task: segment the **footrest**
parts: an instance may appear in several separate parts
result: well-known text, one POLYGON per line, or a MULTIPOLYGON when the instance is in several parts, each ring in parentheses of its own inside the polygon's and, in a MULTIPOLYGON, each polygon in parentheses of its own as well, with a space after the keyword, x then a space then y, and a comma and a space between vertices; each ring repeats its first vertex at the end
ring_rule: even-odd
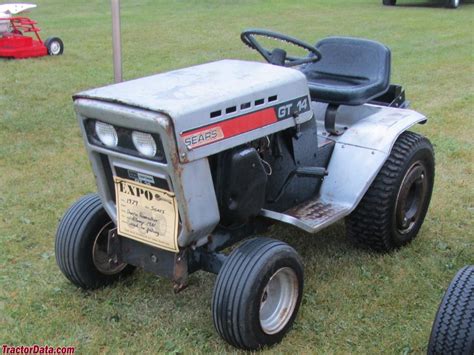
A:
POLYGON ((322 201, 318 198, 317 198, 300 204, 284 212, 278 212, 265 209, 262 210, 261 215, 276 220, 293 225, 310 233, 314 233, 333 223, 347 215, 349 212, 349 208, 343 205, 335 204, 322 201))

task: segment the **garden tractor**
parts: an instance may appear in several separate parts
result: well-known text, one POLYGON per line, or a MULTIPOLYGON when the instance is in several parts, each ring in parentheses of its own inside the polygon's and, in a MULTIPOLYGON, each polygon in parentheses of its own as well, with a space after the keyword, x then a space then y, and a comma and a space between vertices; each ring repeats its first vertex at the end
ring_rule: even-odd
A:
POLYGON ((0 58, 22 59, 34 57, 39 57, 48 55, 53 56, 63 55, 64 49, 64 45, 61 39, 57 37, 49 37, 43 42, 39 33, 42 30, 37 26, 37 22, 27 17, 15 16, 29 10, 35 8, 36 4, 16 3, 10 4, 0 4, 0 58))
POLYGON ((224 340, 236 347, 252 350, 278 343, 294 323, 303 295, 303 262, 296 250, 285 242, 262 235, 275 223, 285 223, 313 234, 344 219, 348 237, 359 245, 381 252, 391 252, 412 241, 418 233, 426 215, 432 192, 435 167, 433 149, 428 139, 407 129, 427 121, 426 116, 409 109, 403 88, 390 83, 391 53, 386 46, 371 40, 343 37, 330 37, 311 45, 289 36, 261 29, 249 29, 240 34, 244 44, 261 54, 267 63, 226 59, 115 84, 79 93, 73 96, 75 110, 96 181, 98 193, 84 196, 71 206, 60 221, 56 237, 56 258, 60 269, 73 284, 85 289, 101 287, 127 275, 138 267, 172 280, 176 292, 186 288, 190 273, 201 270, 217 274, 212 301, 212 316, 216 330, 224 340), (295 46, 308 53, 298 57, 281 48, 272 49, 263 43, 272 40, 282 41, 287 47, 295 46))

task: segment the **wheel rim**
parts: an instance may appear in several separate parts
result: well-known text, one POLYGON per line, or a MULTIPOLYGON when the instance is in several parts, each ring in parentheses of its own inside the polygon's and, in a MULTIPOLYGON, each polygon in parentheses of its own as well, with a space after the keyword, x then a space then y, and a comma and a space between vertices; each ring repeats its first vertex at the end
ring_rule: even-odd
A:
POLYGON ((113 227, 113 223, 109 222, 100 229, 94 240, 92 255, 93 262, 96 268, 102 273, 107 275, 111 275, 116 274, 122 271, 127 265, 126 263, 119 263, 116 258, 110 258, 107 254, 108 232, 113 227))
POLYGON ((50 43, 50 51, 52 55, 56 55, 60 52, 61 48, 61 46, 58 41, 54 41, 50 43))
POLYGON ((418 221, 422 211, 424 203, 426 199, 428 191, 428 178, 426 173, 426 169, 422 163, 418 161, 413 164, 407 171, 404 177, 398 193, 395 209, 396 224, 398 232, 402 234, 407 234, 412 230, 418 221))
POLYGON ((292 316, 298 300, 298 281, 296 273, 290 267, 284 267, 276 271, 272 276, 264 289, 261 297, 259 317, 261 326, 263 331, 268 334, 273 334, 277 333, 283 329, 289 321, 292 316))

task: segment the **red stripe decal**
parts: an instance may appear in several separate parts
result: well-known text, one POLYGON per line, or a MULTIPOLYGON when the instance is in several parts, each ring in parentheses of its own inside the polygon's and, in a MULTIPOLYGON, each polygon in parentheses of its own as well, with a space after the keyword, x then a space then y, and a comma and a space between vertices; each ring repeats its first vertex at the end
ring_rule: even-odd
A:
POLYGON ((273 123, 277 122, 277 118, 273 106, 260 111, 255 112, 224 121, 181 134, 188 148, 194 148, 215 142, 225 138, 228 138, 257 129, 273 123))

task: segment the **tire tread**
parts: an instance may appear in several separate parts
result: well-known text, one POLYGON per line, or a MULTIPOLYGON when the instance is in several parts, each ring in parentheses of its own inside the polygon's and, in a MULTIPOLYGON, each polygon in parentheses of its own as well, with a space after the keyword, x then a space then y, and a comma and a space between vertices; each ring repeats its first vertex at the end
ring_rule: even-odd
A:
POLYGON ((448 287, 439 307, 432 329, 429 343, 428 352, 429 355, 440 354, 463 354, 470 355, 474 353, 474 265, 462 267, 453 279, 448 287))
POLYGON ((387 252, 397 248, 392 239, 389 227, 391 216, 391 203, 397 188, 397 182, 407 159, 413 151, 422 147, 426 147, 432 151, 432 146, 428 139, 414 132, 404 131, 399 137, 395 143, 387 160, 357 207, 346 219, 346 231, 348 238, 365 247, 381 252, 387 252))
POLYGON ((91 212, 102 207, 100 199, 97 194, 89 194, 80 199, 68 209, 58 225, 56 236, 55 251, 57 264, 65 276, 73 283, 83 288, 87 288, 87 282, 81 278, 78 272, 78 267, 74 262, 74 254, 77 248, 77 238, 71 237, 79 234, 80 230, 84 225, 91 212))
POLYGON ((247 240, 231 253, 220 271, 217 277, 212 300, 212 307, 213 319, 215 327, 220 336, 230 344, 241 349, 254 350, 260 347, 262 344, 257 344, 253 338, 248 336, 243 325, 245 321, 242 317, 244 304, 242 302, 246 289, 247 277, 255 272, 255 268, 258 268, 261 264, 262 260, 265 260, 279 248, 292 248, 283 242, 268 238, 260 237, 253 239, 247 240))
POLYGON ((107 285, 121 277, 129 274, 133 271, 135 267, 131 265, 127 265, 124 269, 117 273, 112 275, 106 275, 97 270, 92 261, 92 242, 91 237, 95 237, 94 229, 110 220, 103 208, 100 198, 97 194, 89 194, 81 198, 77 201, 68 209, 59 223, 56 234, 55 247, 55 253, 57 265, 67 279, 77 286, 86 289, 92 289, 107 285))

